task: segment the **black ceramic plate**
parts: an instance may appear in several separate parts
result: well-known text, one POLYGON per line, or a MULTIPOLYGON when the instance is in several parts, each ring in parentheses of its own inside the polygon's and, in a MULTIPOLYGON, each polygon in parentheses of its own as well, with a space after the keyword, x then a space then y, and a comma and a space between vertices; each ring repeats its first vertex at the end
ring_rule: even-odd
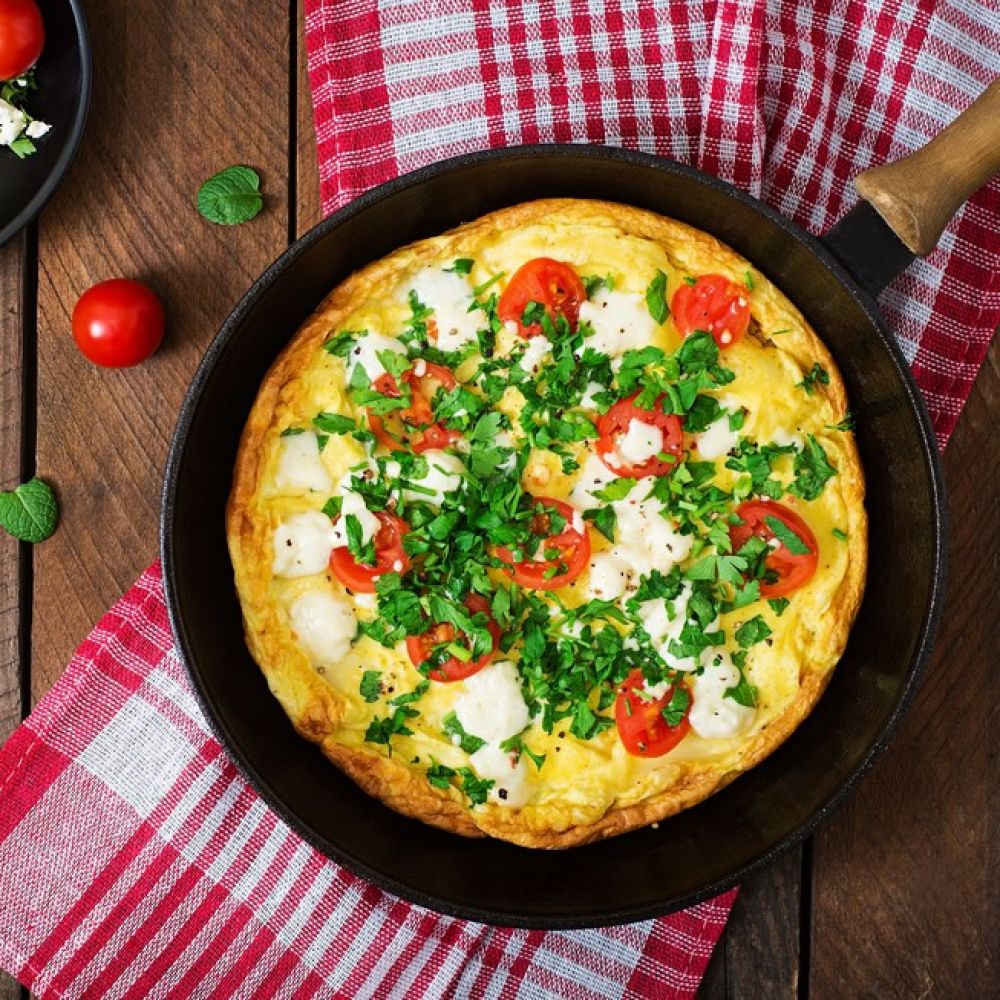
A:
POLYGON ((400 896, 444 912, 496 924, 556 928, 622 923, 673 911, 730 887, 813 830, 871 766, 909 698, 929 649, 941 596, 944 544, 943 504, 933 436, 907 366, 869 299, 823 246, 759 203, 723 183, 676 164, 618 150, 581 147, 536 147, 474 155, 436 165, 381 187, 329 218, 298 242, 261 277, 229 318, 203 360, 184 406, 169 460, 164 493, 162 540, 166 591, 176 638, 209 721, 249 780, 280 815, 321 851, 400 896), (662 212, 714 233, 745 255, 797 303, 826 340, 846 378, 869 484, 870 568, 867 592, 843 659, 813 715, 770 758, 697 807, 648 829, 569 851, 536 852, 497 841, 464 839, 401 817, 363 793, 295 733, 246 650, 224 534, 224 510, 239 436, 264 372, 320 299, 350 272, 409 241, 434 234, 500 206, 555 195, 611 199, 662 212))
POLYGON ((35 70, 38 89, 30 97, 27 107, 33 117, 49 123, 53 128, 46 136, 36 141, 37 152, 21 161, 8 150, 0 147, 0 245, 4 244, 36 216, 57 188, 74 157, 84 130, 91 92, 91 67, 89 42, 86 24, 79 0, 38 0, 46 28, 46 44, 35 70))

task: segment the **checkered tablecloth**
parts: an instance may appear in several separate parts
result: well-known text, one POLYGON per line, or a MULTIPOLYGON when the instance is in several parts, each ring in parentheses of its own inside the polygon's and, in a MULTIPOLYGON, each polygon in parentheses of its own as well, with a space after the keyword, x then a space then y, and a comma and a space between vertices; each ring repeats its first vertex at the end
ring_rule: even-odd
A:
MULTIPOLYGON (((55 687, 0 752, 0 962, 44 998, 334 997, 657 998, 693 996, 735 892, 667 918, 597 931, 550 933, 491 928, 437 915, 384 894, 313 851, 262 805, 214 741, 191 693, 170 637, 156 565, 99 623, 55 687)), ((1000 14, 994 2, 882 3, 645 2, 620 0, 491 3, 486 0, 306 0, 308 45, 325 209, 331 210, 372 185, 406 170, 473 148, 539 141, 620 143, 695 164, 752 191, 817 233, 830 225, 854 200, 849 180, 858 170, 919 146, 1000 73, 1000 14)), ((935 254, 915 265, 882 296, 881 304, 925 393, 942 444, 952 428, 1000 315, 1000 186, 995 182, 976 196, 952 223, 935 254)))

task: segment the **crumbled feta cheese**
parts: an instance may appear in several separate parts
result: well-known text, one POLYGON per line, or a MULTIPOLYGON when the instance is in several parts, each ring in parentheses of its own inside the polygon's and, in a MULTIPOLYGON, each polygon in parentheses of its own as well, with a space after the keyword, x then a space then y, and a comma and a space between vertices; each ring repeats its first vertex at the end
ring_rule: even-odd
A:
POLYGON ((516 759, 514 754, 501 750, 498 745, 486 744, 470 756, 470 763, 480 778, 495 781, 488 793, 489 800, 498 804, 514 808, 522 807, 530 799, 530 786, 527 780, 527 769, 523 759, 516 759))
POLYGON ((317 437, 313 432, 306 431, 301 433, 286 436, 280 439, 277 465, 275 475, 275 486, 283 492, 314 491, 329 494, 332 489, 332 479, 321 461, 317 437))
POLYGON ((290 515, 278 526, 273 538, 273 559, 272 568, 275 575, 286 578, 295 578, 322 572, 328 564, 335 536, 334 528, 329 518, 319 511, 306 511, 290 515))
POLYGON ((659 325, 650 316, 643 294, 613 291, 603 288, 595 294, 593 299, 581 304, 579 312, 579 321, 589 323, 595 334, 584 341, 585 346, 589 346, 611 357, 617 357, 629 350, 648 346, 659 325))
POLYGON ((352 515, 356 517, 361 529, 361 538, 362 544, 367 544, 377 533, 381 525, 379 519, 367 507, 364 500, 357 492, 345 491, 343 495, 341 514, 333 526, 333 535, 332 548, 348 547, 347 516, 352 515))
POLYGON ((597 404, 594 397, 599 394, 607 392, 606 388, 599 383, 592 381, 588 383, 580 402, 580 407, 588 409, 597 409, 597 404))
MULTIPOLYGON (((418 490, 404 489, 401 494, 406 501, 421 501, 437 507, 441 506, 447 494, 455 492, 462 486, 465 469, 463 462, 456 456, 441 450, 431 449, 422 453, 428 464, 428 474, 421 478, 413 478, 412 482, 423 489, 433 491, 429 494, 418 490)), ((399 466, 395 463, 388 463, 386 472, 391 475, 399 475, 399 466), (391 472, 394 464, 396 472, 391 472)))
POLYGON ((315 589, 306 592, 294 599, 289 608, 290 621, 298 641, 315 665, 334 665, 346 656, 357 633, 357 620, 353 610, 347 601, 326 590, 315 589))
POLYGON ((371 383, 387 371, 377 354, 388 351, 405 356, 405 347, 397 338, 369 332, 357 339, 346 360, 348 382, 350 382, 355 369, 360 366, 367 374, 371 383))
POLYGON ((619 435, 614 449, 619 465, 641 465, 663 451, 664 441, 662 430, 657 426, 632 418, 624 435, 619 435))
POLYGON ((519 361, 520 366, 526 373, 537 373, 544 359, 551 354, 553 345, 545 336, 537 335, 529 339, 525 350, 519 361))
POLYGON ((595 455, 591 454, 584 463, 572 488, 568 501, 575 507, 581 510, 587 510, 600 506, 601 502, 596 499, 593 494, 603 489, 618 478, 614 472, 607 468, 603 461, 595 455))
POLYGON ((26 115, 12 104, 0 98, 0 146, 8 146, 16 140, 24 130, 26 122, 26 115))
POLYGON ((804 447, 804 441, 800 434, 790 433, 783 428, 779 428, 772 434, 772 443, 781 447, 786 447, 790 445, 800 450, 804 447))
POLYGON ((42 137, 48 133, 51 129, 51 125, 39 120, 33 120, 27 126, 25 132, 28 137, 32 139, 37 139, 42 137))
POLYGON ((522 692, 517 668, 512 661, 503 660, 494 662, 461 682, 462 689, 454 701, 454 711, 466 732, 476 735, 490 743, 499 744, 520 732, 529 724, 529 714, 522 692))
POLYGON ((738 445, 738 433, 729 429, 729 418, 727 414, 712 423, 703 431, 695 436, 695 443, 701 457, 707 460, 713 460, 723 456, 738 445))
POLYGON ((465 277, 456 273, 428 267, 417 273, 406 288, 414 290, 422 304, 433 311, 433 319, 437 332, 435 343, 438 348, 445 351, 454 351, 477 339, 477 331, 483 324, 483 313, 478 309, 469 310, 474 301, 471 287, 465 277))
POLYGON ((725 691, 738 685, 740 677, 739 671, 726 651, 715 651, 708 655, 703 655, 704 673, 694 678, 692 689, 692 706, 689 717, 692 728, 696 734, 704 738, 732 738, 744 732, 752 725, 756 712, 754 708, 741 705, 732 698, 725 696, 725 691))
POLYGON ((588 600, 593 599, 611 601, 620 599, 628 591, 632 577, 631 565, 616 550, 593 554, 589 566, 590 571, 586 587, 586 596, 588 600))
POLYGON ((616 515, 618 544, 615 549, 631 566, 638 575, 646 575, 655 569, 665 574, 687 557, 693 544, 693 536, 678 534, 670 521, 662 516, 662 505, 656 499, 632 500, 633 496, 641 497, 648 493, 651 479, 641 479, 633 489, 629 497, 613 504, 616 515))

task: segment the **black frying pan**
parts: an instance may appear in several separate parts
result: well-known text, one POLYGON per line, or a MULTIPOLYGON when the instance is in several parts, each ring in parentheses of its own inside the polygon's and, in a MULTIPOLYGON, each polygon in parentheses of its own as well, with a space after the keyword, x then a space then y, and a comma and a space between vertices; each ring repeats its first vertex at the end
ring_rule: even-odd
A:
POLYGON ((324 221, 294 245, 266 271, 236 308, 209 349, 184 403, 169 459, 163 500, 162 549, 167 597, 176 638, 208 719, 244 774, 275 811, 317 848, 385 889, 436 910, 494 924, 562 928, 621 923, 673 911, 727 889, 814 830, 846 796, 882 750, 912 695, 929 651, 941 604, 945 557, 945 504, 933 433, 905 361, 879 316, 872 296, 914 257, 868 205, 856 209, 822 240, 811 237, 758 201, 696 170, 649 156, 600 147, 544 146, 492 151, 451 159, 378 187, 324 221), (658 825, 589 846, 556 852, 531 851, 498 841, 464 839, 399 816, 362 792, 294 731, 245 648, 222 520, 240 433, 265 370, 325 294, 352 271, 410 241, 427 237, 502 206, 549 195, 610 199, 672 216, 715 234, 749 259, 798 305, 829 346, 846 380, 868 483, 870 566, 866 595, 842 661, 814 713, 771 757, 705 802, 658 825))

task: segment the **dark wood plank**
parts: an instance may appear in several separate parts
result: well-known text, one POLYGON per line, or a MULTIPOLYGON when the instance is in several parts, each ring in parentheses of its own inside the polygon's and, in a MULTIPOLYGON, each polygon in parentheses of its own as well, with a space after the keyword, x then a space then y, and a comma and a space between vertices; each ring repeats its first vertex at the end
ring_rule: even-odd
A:
MULTIPOLYGON (((16 239, 0 250, 0 443, 0 489, 11 489, 19 483, 21 474, 22 348, 21 329, 22 307, 21 290, 22 240, 16 239)), ((19 644, 21 615, 20 608, 19 543, 5 532, 0 531, 0 746, 20 721, 21 701, 19 644)))
POLYGON ((758 1000, 762 997, 778 999, 796 996, 799 978, 802 848, 797 848, 743 884, 724 933, 715 950, 698 994, 700 1000, 758 1000))
POLYGON ((64 515, 59 532, 36 553, 33 693, 40 697, 61 673, 72 652, 104 610, 157 555, 157 528, 162 468, 179 405, 197 363, 224 317, 256 276, 285 247, 288 233, 289 85, 289 6, 274 0, 254 3, 252 17, 234 17, 230 5, 184 3, 177 0, 95 0, 88 4, 96 75, 89 125, 78 161, 42 219, 40 230, 38 427, 37 468, 57 485, 64 515), (162 295, 169 317, 165 344, 151 361, 127 371, 100 370, 82 359, 69 336, 70 315, 77 296, 94 281, 121 275, 144 279, 162 295), (266 210, 249 225, 222 228, 202 220, 194 206, 195 192, 206 177, 232 163, 247 163, 262 173, 266 210))
POLYGON ((297 122, 296 189, 296 236, 300 236, 322 219, 316 142, 304 31, 304 11, 302 0, 296 3, 297 19, 297 44, 295 75, 297 122))
POLYGON ((998 594, 1000 590, 1000 506, 996 489, 1000 456, 995 420, 1000 409, 1000 340, 998 336, 944 457, 945 473, 950 492, 951 536, 949 588, 940 636, 921 691, 889 750, 858 792, 816 840, 810 996, 817 1000, 847 997, 987 997, 1000 995, 1000 850, 1000 756, 997 751, 1000 729, 996 680, 998 594))
MULTIPOLYGON (((0 249, 0 446, 0 489, 10 489, 19 483, 21 471, 22 359, 21 321, 22 313, 21 277, 23 257, 23 241, 19 237, 0 249)), ((4 743, 20 720, 21 709, 20 664, 19 648, 21 619, 21 599, 18 542, 0 530, 0 746, 4 743)), ((21 988, 12 977, 0 970, 0 1000, 19 1000, 22 994, 21 988)))

